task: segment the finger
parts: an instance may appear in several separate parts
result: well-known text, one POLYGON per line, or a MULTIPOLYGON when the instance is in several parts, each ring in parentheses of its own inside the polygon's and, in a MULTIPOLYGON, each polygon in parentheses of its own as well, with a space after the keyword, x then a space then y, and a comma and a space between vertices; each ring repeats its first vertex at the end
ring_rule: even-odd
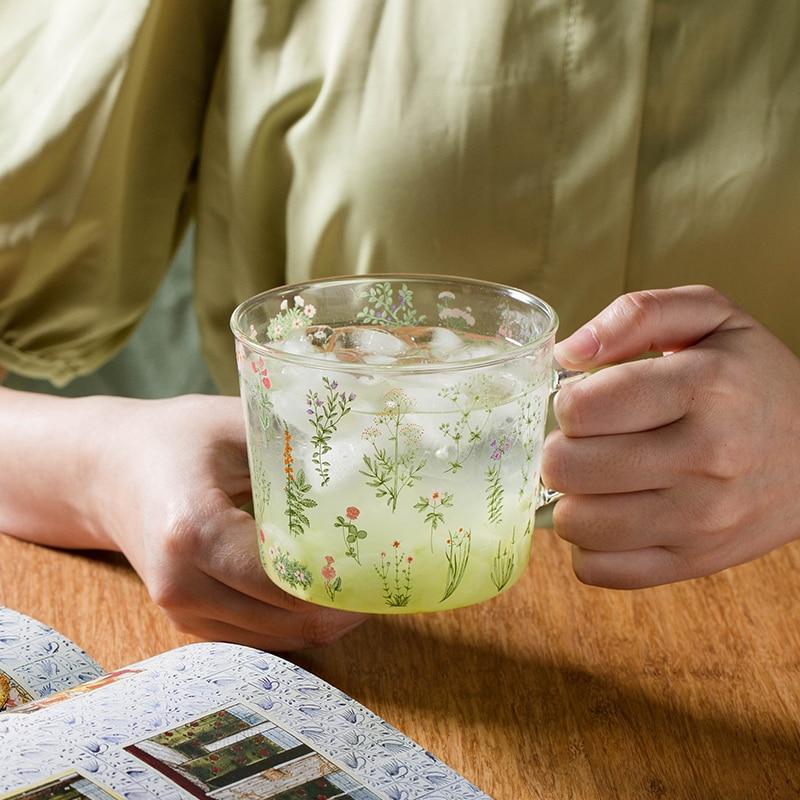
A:
POLYGON ((542 479, 546 486, 567 494, 612 494, 671 488, 684 466, 683 462, 688 459, 677 428, 681 423, 646 432, 570 439, 558 430, 552 432, 546 440, 542 460, 542 479))
POLYGON ((585 550, 608 552, 620 552, 659 546, 674 546, 679 544, 685 534, 685 521, 667 492, 651 491, 622 494, 586 495, 568 495, 560 499, 554 507, 553 518, 555 532, 563 539, 585 550))
POLYGON ((649 430, 667 425, 680 419, 689 411, 697 389, 697 362, 682 352, 670 356, 632 362, 609 367, 561 389, 556 396, 554 410, 561 429, 567 436, 576 437, 618 434, 649 430))
POLYGON ((346 632, 363 622, 368 616, 305 603, 311 609, 301 614, 266 604, 238 592, 207 575, 196 574, 191 582, 178 587, 181 599, 172 605, 173 611, 186 613, 196 618, 205 618, 253 632, 258 635, 287 643, 300 643, 304 647, 320 646, 334 641, 346 632))
POLYGON ((175 621, 176 625, 183 631, 208 641, 227 642, 249 646, 261 650, 280 653, 307 649, 317 645, 311 645, 302 637, 281 638, 203 617, 189 616, 175 621))
POLYGON ((661 547, 652 547, 622 552, 600 552, 573 547, 573 569, 580 582, 595 586, 620 589, 634 589, 655 586, 697 577, 704 573, 674 551, 661 547))
POLYGON ((715 330, 745 326, 745 318, 727 298, 715 290, 705 286, 686 286, 670 289, 644 291, 627 294, 618 298, 593 319, 556 346, 555 357, 564 366, 575 369, 585 369, 628 359, 649 352, 675 351, 696 343, 715 330))

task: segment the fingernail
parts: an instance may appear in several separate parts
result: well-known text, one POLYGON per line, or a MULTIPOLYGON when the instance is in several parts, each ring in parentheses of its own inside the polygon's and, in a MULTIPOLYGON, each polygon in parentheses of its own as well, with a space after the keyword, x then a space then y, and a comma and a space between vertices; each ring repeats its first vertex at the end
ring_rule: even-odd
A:
POLYGON ((591 360, 597 353, 600 348, 600 343, 593 329, 588 325, 581 328, 566 339, 556 345, 556 358, 562 363, 584 363, 591 360))

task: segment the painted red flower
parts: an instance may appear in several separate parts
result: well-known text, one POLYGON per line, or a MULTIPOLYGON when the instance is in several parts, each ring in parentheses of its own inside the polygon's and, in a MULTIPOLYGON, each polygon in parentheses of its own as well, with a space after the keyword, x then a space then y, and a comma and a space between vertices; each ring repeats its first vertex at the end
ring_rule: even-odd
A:
POLYGON ((413 561, 414 560, 412 556, 408 556, 407 559, 406 558, 408 564, 411 564, 413 561))
POLYGON ((345 514, 349 520, 354 521, 360 516, 360 509, 354 506, 350 506, 346 508, 345 514))
POLYGON ((326 554, 325 559, 326 563, 329 565, 333 563, 334 563, 335 559, 331 556, 326 554))
POLYGON ((398 540, 394 540, 392 544, 393 548, 397 549, 398 548, 400 547, 400 543, 398 540))
POLYGON ((321 568, 321 574, 323 578, 327 581, 333 581, 336 577, 336 571, 334 567, 329 564, 321 568))
POLYGON ((265 542, 265 535, 263 529, 259 531, 259 533, 260 539, 262 543, 265 542))
POLYGON ((271 382, 268 376, 264 375, 262 378, 262 384, 266 390, 272 389, 271 388, 271 382))

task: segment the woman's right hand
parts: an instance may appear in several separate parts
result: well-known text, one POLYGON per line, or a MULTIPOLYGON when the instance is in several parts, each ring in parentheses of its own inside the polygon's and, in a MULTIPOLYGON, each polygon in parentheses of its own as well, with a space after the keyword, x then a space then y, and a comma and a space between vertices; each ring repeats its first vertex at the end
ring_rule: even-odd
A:
POLYGON ((127 556, 156 602, 179 629, 205 639, 230 641, 281 652, 330 643, 364 620, 365 616, 316 606, 287 594, 268 578, 259 560, 254 518, 238 507, 251 496, 242 408, 238 397, 186 396, 165 400, 148 401, 102 397, 83 398, 76 401, 41 397, 0 389, 0 430, 19 440, 13 476, 4 470, 0 488, 0 531, 53 546, 119 549, 127 556), (26 508, 14 509, 15 497, 24 498, 26 508))

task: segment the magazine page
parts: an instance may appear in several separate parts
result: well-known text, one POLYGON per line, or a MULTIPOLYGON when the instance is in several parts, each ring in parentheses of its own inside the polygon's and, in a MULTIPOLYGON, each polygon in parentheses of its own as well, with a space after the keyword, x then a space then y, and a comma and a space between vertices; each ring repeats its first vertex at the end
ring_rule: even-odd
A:
POLYGON ((0 792, 0 800, 41 800, 45 798, 144 799, 213 798, 229 800, 469 800, 488 797, 380 718, 320 679, 281 659, 249 648, 220 644, 195 644, 158 656, 96 681, 82 692, 27 705, 0 716, 0 792))
POLYGON ((19 706, 72 688, 101 675, 102 671, 98 664, 75 644, 44 624, 0 605, 0 711, 12 709, 19 706))

